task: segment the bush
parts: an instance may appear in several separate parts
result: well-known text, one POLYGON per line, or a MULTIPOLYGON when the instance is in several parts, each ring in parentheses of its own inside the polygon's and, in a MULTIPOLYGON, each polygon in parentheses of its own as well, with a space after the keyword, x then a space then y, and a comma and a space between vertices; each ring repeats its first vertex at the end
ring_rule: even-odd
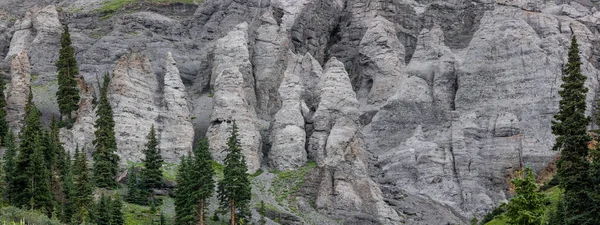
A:
POLYGON ((38 225, 63 225, 58 221, 49 219, 46 215, 36 211, 26 211, 12 206, 10 207, 6 207, 0 208, 0 224, 17 224, 38 225))

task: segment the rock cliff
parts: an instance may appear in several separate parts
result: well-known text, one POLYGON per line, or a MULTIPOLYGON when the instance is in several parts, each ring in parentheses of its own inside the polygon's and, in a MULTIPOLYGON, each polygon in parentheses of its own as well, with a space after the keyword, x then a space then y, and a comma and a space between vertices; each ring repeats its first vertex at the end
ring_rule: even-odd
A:
MULTIPOLYGON (((588 115, 592 112, 598 89, 600 5, 588 0, 210 0, 193 4, 175 3, 164 5, 139 0, 108 16, 99 9, 103 3, 74 0, 48 1, 26 0, 16 5, 0 1, 0 55, 5 60, 0 69, 12 63, 12 89, 8 92, 11 127, 17 127, 30 76, 36 74, 35 84, 43 85, 55 79, 54 67, 62 23, 69 25, 82 75, 88 84, 80 83, 81 101, 76 124, 61 135, 66 146, 90 146, 88 137, 93 133, 93 85, 102 73, 111 72, 110 100, 114 110, 119 151, 123 160, 139 161, 148 128, 155 123, 159 131, 163 154, 170 162, 191 149, 194 138, 208 137, 214 159, 223 160, 232 121, 240 127, 240 140, 251 173, 260 169, 294 170, 313 160, 317 163, 299 192, 308 204, 297 203, 302 213, 314 210, 320 215, 337 219, 344 224, 429 224, 466 223, 474 216, 480 216, 509 197, 508 176, 526 164, 540 172, 557 154, 550 150, 554 140, 550 127, 552 115, 557 111, 562 70, 570 37, 577 36, 583 61, 582 72, 586 76, 588 115), (31 73, 25 61, 28 57, 21 55, 24 49, 31 54, 31 73)), ((43 107, 45 115, 55 113, 54 107, 43 107)), ((300 217, 294 221, 309 221, 300 217)))

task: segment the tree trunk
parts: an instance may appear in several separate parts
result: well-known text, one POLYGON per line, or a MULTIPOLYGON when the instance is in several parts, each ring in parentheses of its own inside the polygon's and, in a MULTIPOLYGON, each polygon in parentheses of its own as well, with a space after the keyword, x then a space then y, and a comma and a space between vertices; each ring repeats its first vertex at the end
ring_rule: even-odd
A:
POLYGON ((231 200, 231 225, 235 225, 235 201, 233 200, 231 200))
POLYGON ((204 220, 204 199, 202 199, 200 200, 199 213, 199 225, 204 225, 203 218, 204 220))

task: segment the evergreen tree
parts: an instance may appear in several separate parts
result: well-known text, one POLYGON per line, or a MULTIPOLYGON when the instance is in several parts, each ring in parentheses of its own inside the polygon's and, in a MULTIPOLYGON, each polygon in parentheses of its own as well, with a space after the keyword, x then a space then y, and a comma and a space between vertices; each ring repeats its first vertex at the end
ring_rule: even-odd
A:
POLYGON ((128 181, 128 193, 126 199, 127 202, 140 205, 148 205, 148 201, 146 193, 143 188, 143 185, 140 178, 139 179, 139 174, 133 166, 132 166, 128 172, 129 176, 128 181))
POLYGON ((31 167, 29 167, 26 173, 30 176, 30 184, 29 188, 25 190, 31 193, 30 200, 30 205, 32 209, 41 209, 41 211, 46 213, 50 217, 52 214, 55 207, 54 204, 54 197, 51 190, 51 175, 44 160, 44 156, 43 149, 39 145, 39 139, 34 140, 38 146, 35 148, 34 153, 31 158, 31 167))
POLYGON ((15 185, 14 179, 17 175, 17 171, 15 170, 16 166, 17 148, 14 142, 14 136, 12 132, 13 131, 9 131, 4 138, 5 142, 6 150, 3 157, 4 161, 3 167, 5 175, 4 182, 6 186, 6 190, 4 192, 5 196, 1 196, 10 204, 14 203, 13 202, 14 198, 20 190, 17 189, 15 185))
POLYGON ((59 58, 56 64, 58 75, 57 74, 59 88, 56 94, 60 113, 63 121, 67 121, 69 128, 72 123, 71 113, 77 110, 80 97, 76 79, 75 79, 79 72, 73 48, 71 45, 71 41, 68 26, 64 25, 64 31, 61 37, 61 48, 59 52, 59 58))
POLYGON ((209 149, 208 141, 205 139, 200 139, 197 147, 194 153, 194 159, 192 167, 192 177, 196 179, 192 180, 191 190, 193 190, 192 196, 192 200, 197 203, 197 207, 198 211, 197 216, 200 225, 204 224, 205 217, 205 212, 208 204, 207 199, 211 197, 215 189, 214 177, 215 173, 212 167, 212 158, 209 149))
POLYGON ((241 152, 241 147, 238 138, 238 129, 234 120, 232 128, 232 133, 228 141, 228 153, 224 161, 225 165, 224 172, 224 178, 218 183, 218 197, 221 204, 221 208, 225 209, 229 208, 231 219, 231 225, 235 225, 235 221, 240 221, 244 221, 244 217, 247 213, 247 205, 251 198, 251 187, 247 172, 247 167, 244 156, 241 152), (237 220, 236 219, 236 210, 237 212, 237 220))
POLYGON ((143 152, 146 158, 143 160, 144 166, 141 171, 141 175, 143 180, 143 185, 145 193, 151 193, 151 189, 160 188, 162 184, 162 173, 161 169, 163 161, 160 150, 158 147, 158 142, 154 126, 153 124, 147 138, 148 141, 143 152))
POLYGON ((98 118, 93 126, 97 129, 94 133, 96 138, 93 142, 96 150, 93 155, 94 161, 94 179, 97 186, 101 188, 116 188, 117 186, 116 178, 118 171, 118 167, 119 157, 115 153, 117 150, 114 128, 115 124, 113 118, 113 113, 107 97, 108 87, 110 80, 109 76, 107 73, 104 77, 99 104, 96 113, 98 118))
MULTIPOLYGON (((20 207, 26 208, 31 207, 33 196, 32 196, 35 183, 31 183, 34 176, 33 172, 38 168, 34 169, 33 168, 40 165, 34 165, 33 160, 33 155, 40 147, 40 134, 41 130, 40 119, 40 113, 33 103, 33 95, 30 88, 29 90, 29 97, 25 109, 25 120, 20 134, 21 140, 15 169, 14 186, 16 191, 14 197, 14 205, 20 207)), ((42 155, 42 164, 45 168, 42 155)), ((50 177, 48 174, 48 180, 50 177)))
POLYGON ((94 206, 93 199, 93 191, 94 189, 92 185, 88 170, 87 157, 84 151, 79 152, 79 148, 76 148, 74 164, 72 166, 73 170, 74 188, 72 198, 73 217, 71 221, 76 224, 84 223, 87 221, 91 221, 91 219, 94 206))
POLYGON ((556 142, 552 150, 561 150, 561 155, 557 165, 558 169, 557 174, 559 182, 559 186, 565 190, 563 199, 565 220, 567 225, 575 224, 580 225, 591 224, 590 218, 594 215, 590 215, 591 203, 589 195, 591 184, 588 176, 589 162, 587 158, 588 154, 588 148, 587 144, 591 140, 587 132, 586 128, 591 120, 585 115, 586 105, 585 99, 588 89, 584 87, 586 77, 581 74, 580 68, 581 62, 576 38, 573 36, 570 48, 568 54, 568 63, 564 71, 565 75, 562 77, 563 83, 559 92, 561 99, 559 103, 559 111, 554 117, 552 124, 552 129, 553 133, 556 137, 556 142))
POLYGON ((73 172, 71 169, 72 164, 71 157, 69 153, 65 152, 63 162, 67 163, 67 169, 61 170, 64 174, 61 176, 63 184, 64 201, 62 202, 63 206, 62 209, 63 211, 61 221, 65 223, 70 223, 71 219, 76 211, 73 203, 74 199, 74 188, 75 190, 74 183, 73 172))
POLYGON ((95 215, 96 219, 96 225, 110 225, 111 219, 111 200, 108 198, 103 194, 100 199, 96 208, 97 210, 95 215))
POLYGON ((4 204, 4 203, 8 202, 7 198, 4 197, 7 196, 7 192, 8 186, 6 182, 6 174, 4 170, 4 165, 0 166, 0 206, 1 208, 4 204))
POLYGON ((193 191, 191 188, 191 184, 194 178, 192 176, 191 170, 193 169, 191 155, 186 156, 182 156, 180 165, 179 165, 176 179, 177 185, 175 191, 175 210, 176 214, 175 223, 183 225, 190 225, 194 224, 194 216, 196 211, 194 207, 196 203, 192 198, 193 191))
POLYGON ((537 192, 538 187, 535 181, 534 175, 531 169, 527 167, 524 172, 524 178, 519 177, 510 181, 515 185, 516 195, 511 199, 507 206, 506 216, 507 216, 509 224, 528 225, 541 225, 544 212, 544 207, 549 201, 543 193, 537 192))
POLYGON ((8 133, 10 128, 9 127, 8 122, 6 118, 7 113, 5 109, 6 105, 7 105, 4 93, 5 85, 4 79, 0 78, 0 143, 2 146, 6 146, 5 144, 6 140, 4 139, 8 133))
POLYGON ((123 213, 122 211, 123 205, 121 201, 120 196, 117 194, 111 204, 111 219, 110 224, 113 225, 123 225, 124 223, 123 213))

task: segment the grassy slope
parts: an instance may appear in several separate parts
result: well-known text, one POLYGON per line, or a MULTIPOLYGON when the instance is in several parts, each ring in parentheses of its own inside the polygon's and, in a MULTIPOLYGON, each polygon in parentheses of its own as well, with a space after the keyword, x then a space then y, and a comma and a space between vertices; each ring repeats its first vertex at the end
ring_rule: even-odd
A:
MULTIPOLYGON (((555 207, 561 193, 561 191, 558 187, 554 187, 549 189, 543 192, 551 199, 551 204, 545 206, 544 222, 545 221, 547 221, 549 216, 549 212, 555 207)), ((501 216, 500 216, 495 219, 485 224, 488 225, 507 225, 506 219, 501 216)))

